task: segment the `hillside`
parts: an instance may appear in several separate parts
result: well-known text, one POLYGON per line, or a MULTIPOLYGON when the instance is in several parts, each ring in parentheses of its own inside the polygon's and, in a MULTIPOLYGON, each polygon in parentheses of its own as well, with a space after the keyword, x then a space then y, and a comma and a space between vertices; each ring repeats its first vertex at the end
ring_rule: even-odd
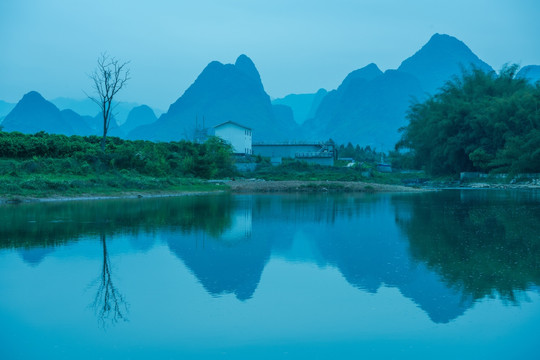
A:
POLYGON ((139 105, 141 106, 134 107, 129 113, 126 120, 121 127, 124 133, 127 134, 137 127, 155 122, 157 118, 153 110, 149 106, 145 105, 139 105))
POLYGON ((473 66, 487 72, 494 71, 491 67, 480 59, 461 41, 451 36, 443 34, 434 34, 424 46, 412 56, 402 62, 397 70, 408 73, 414 76, 419 80, 423 90, 431 95, 454 76, 462 74, 462 68, 469 69, 473 66))
POLYGON ((525 78, 531 82, 531 83, 535 83, 539 81, 540 81, 540 65, 527 65, 529 66, 525 66, 518 71, 517 77, 525 78))
POLYGON ((295 122, 300 125, 304 123, 307 120, 315 116, 316 111, 327 92, 325 89, 319 89, 316 93, 310 94, 289 94, 283 98, 279 98, 272 101, 272 104, 277 105, 284 105, 290 107, 293 113, 295 122))
POLYGON ((210 128, 223 122, 230 120, 252 128, 254 141, 269 141, 286 140, 291 137, 296 126, 295 122, 285 117, 276 117, 269 97, 265 91, 258 72, 252 61, 246 55, 240 55, 234 64, 225 64, 215 61, 210 63, 202 72, 195 81, 175 103, 170 106, 169 110, 154 123, 137 127, 129 135, 130 139, 145 139, 159 141, 167 141, 183 139, 193 139, 196 128, 204 126, 210 128))
POLYGON ((461 41, 451 36, 435 34, 421 49, 408 59, 404 60, 397 70, 380 71, 375 63, 351 72, 337 89, 328 93, 322 101, 314 117, 302 124, 302 137, 311 140, 325 140, 330 138, 339 143, 349 142, 390 150, 399 139, 398 129, 408 124, 405 115, 411 103, 425 99, 428 94, 434 92, 454 76, 459 76, 463 70, 472 66, 490 72, 494 70, 482 61, 461 41))
POLYGON ((71 117, 68 113, 66 117, 62 116, 61 111, 54 105, 43 98, 38 92, 33 91, 24 95, 23 97, 6 117, 2 123, 3 131, 17 131, 28 134, 32 134, 41 131, 58 134, 66 134, 70 135, 76 133, 70 123, 71 117))

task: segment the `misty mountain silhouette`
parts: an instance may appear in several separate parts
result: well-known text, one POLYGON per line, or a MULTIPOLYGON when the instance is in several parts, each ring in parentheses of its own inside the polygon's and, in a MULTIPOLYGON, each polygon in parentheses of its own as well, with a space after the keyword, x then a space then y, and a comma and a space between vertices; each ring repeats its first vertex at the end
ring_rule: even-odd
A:
POLYGON ((14 108, 16 104, 9 103, 4 101, 0 100, 0 122, 3 117, 4 117, 14 108))
MULTIPOLYGON (((90 98, 80 99, 75 99, 62 97, 49 100, 61 110, 70 109, 83 116, 88 116, 95 117, 99 111, 99 107, 90 98)), ((130 111, 140 105, 136 103, 119 101, 121 102, 114 101, 113 104, 114 108, 113 112, 118 124, 123 124, 126 120, 130 111)))
POLYGON ((462 69, 468 69, 472 66, 489 73, 494 70, 491 67, 480 59, 461 41, 451 36, 443 34, 434 34, 426 44, 417 52, 412 56, 402 62, 398 69, 400 71, 406 72, 414 76, 419 80, 423 90, 431 95, 454 76, 462 74, 462 69))
MULTIPOLYGON (((72 114, 67 113, 63 116, 60 110, 55 105, 44 99, 38 92, 32 91, 23 96, 23 97, 6 117, 2 123, 4 131, 18 131, 23 133, 32 134, 41 131, 51 133, 71 135, 76 133, 70 121, 73 121, 72 114)), ((77 126, 80 124, 73 124, 77 126)), ((82 119, 78 119, 82 122, 82 119)))
MULTIPOLYGON (((94 118, 90 116, 82 116, 70 109, 66 109, 61 111, 60 113, 63 119, 70 125, 73 130, 73 134, 80 135, 90 135, 97 134, 95 130, 90 126, 94 122, 94 118)), ((67 133, 66 133, 66 135, 72 135, 67 133)), ((61 131, 60 128, 58 131, 61 131)), ((55 132, 60 133, 62 132, 55 132)))
MULTIPOLYGON (((115 110, 117 116, 110 126, 108 135, 158 141, 168 141, 184 139, 193 140, 196 127, 210 128, 225 121, 234 121, 253 129, 253 140, 268 142, 294 140, 323 141, 331 138, 338 143, 345 144, 349 142, 363 146, 369 145, 380 150, 389 150, 401 138, 397 130, 407 124, 406 113, 412 101, 421 101, 434 93, 449 80, 472 66, 488 72, 494 70, 481 60, 461 41, 449 35, 434 34, 422 48, 401 63, 397 70, 381 71, 374 63, 349 73, 337 89, 329 92, 323 89, 314 94, 293 94, 271 101, 263 86, 259 72, 250 58, 241 54, 234 64, 223 64, 215 60, 207 65, 191 86, 170 106, 168 111, 156 119, 155 113, 147 106, 137 106, 133 103, 120 102, 115 110)), ((100 135, 102 131, 102 121, 96 105, 88 99, 80 100, 58 98, 52 101, 57 107, 36 92, 30 92, 16 105, 0 101, 0 118, 4 131, 20 131, 25 133, 46 132, 70 135, 100 135)), ((540 80, 540 65, 530 65, 522 68, 516 76, 529 79, 532 83, 540 80)))
POLYGON ((411 97, 421 95, 422 91, 418 80, 411 75, 395 70, 389 70, 383 73, 373 64, 349 74, 337 90, 329 92, 321 103, 314 118, 305 122, 302 127, 304 137, 310 140, 324 138, 331 138, 338 143, 344 143, 351 142, 374 147, 387 149, 399 139, 398 129, 406 124, 404 115, 410 103, 411 97))
POLYGON ((295 122, 301 125, 303 123, 308 119, 313 118, 323 98, 326 96, 327 92, 325 89, 319 89, 316 93, 310 94, 292 94, 288 95, 283 98, 276 99, 272 101, 272 104, 277 105, 285 105, 290 107, 294 115, 295 122))
POLYGON ((321 103, 314 117, 303 124, 302 132, 305 139, 321 139, 330 138, 339 143, 350 142, 389 150, 399 139, 398 128, 407 125, 406 112, 413 100, 421 100, 438 89, 454 76, 461 74, 462 70, 474 66, 486 71, 494 70, 482 61, 461 41, 448 35, 435 34, 419 51, 403 62, 397 70, 388 70, 382 73, 374 63, 352 72, 347 76, 337 90, 329 92, 321 103))
POLYGON ((139 105, 141 106, 134 107, 129 113, 126 120, 121 127, 125 134, 127 134, 135 128, 143 125, 150 124, 156 121, 157 118, 154 112, 149 106, 145 105, 139 105))
MULTIPOLYGON (((86 136, 89 135, 98 135, 102 134, 102 126, 103 120, 100 112, 95 117, 87 116, 82 116, 70 109, 60 110, 52 103, 43 98, 38 92, 32 91, 23 96, 12 111, 7 115, 2 124, 4 131, 18 131, 23 133, 32 134, 41 131, 53 134, 76 135, 86 136)), ((109 136, 124 136, 113 117, 110 125, 109 136)))
POLYGON ((528 80, 533 84, 539 81, 540 81, 540 65, 529 65, 520 69, 516 76, 519 77, 524 78, 528 80))
POLYGON ((175 103, 171 105, 167 113, 163 114, 155 123, 138 127, 129 134, 129 138, 168 141, 184 139, 192 139, 196 126, 202 127, 203 119, 205 127, 212 127, 226 121, 231 120, 252 128, 254 140, 287 140, 297 124, 286 118, 276 117, 269 97, 264 90, 258 71, 252 61, 246 55, 240 55, 234 64, 225 64, 215 61, 211 62, 202 72, 195 81, 175 103))

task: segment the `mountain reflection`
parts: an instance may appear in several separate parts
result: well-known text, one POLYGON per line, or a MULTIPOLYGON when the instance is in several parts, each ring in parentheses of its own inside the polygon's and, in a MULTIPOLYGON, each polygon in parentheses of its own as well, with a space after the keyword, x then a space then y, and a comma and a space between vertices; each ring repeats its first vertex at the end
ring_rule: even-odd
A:
POLYGON ((111 312, 104 315, 122 319, 122 297, 112 285, 107 241, 114 241, 117 235, 127 236, 130 251, 144 252, 164 243, 173 255, 182 261, 208 293, 213 296, 232 294, 242 302, 254 297, 264 268, 273 256, 288 260, 315 263, 321 267, 329 266, 338 269, 348 283, 362 291, 374 293, 384 286, 397 288, 402 295, 410 299, 436 323, 446 323, 460 316, 478 300, 487 297, 498 297, 511 304, 519 303, 517 293, 526 290, 538 290, 540 282, 540 197, 536 193, 447 191, 443 192, 405 195, 273 195, 211 196, 56 204, 39 204, 0 208, 0 248, 15 248, 28 263, 36 266, 54 252, 54 247, 73 242, 87 235, 99 237, 104 250, 102 284, 95 301, 111 312))

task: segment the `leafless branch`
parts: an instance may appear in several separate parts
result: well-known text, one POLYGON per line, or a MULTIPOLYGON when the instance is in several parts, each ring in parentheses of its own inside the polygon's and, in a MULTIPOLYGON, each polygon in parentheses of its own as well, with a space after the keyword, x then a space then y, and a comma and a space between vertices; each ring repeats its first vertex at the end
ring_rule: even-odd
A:
POLYGON ((98 105, 101 111, 103 119, 103 135, 101 147, 104 152, 106 138, 112 117, 112 110, 117 106, 112 104, 115 96, 126 84, 130 79, 130 69, 127 67, 130 62, 121 62, 115 58, 103 52, 97 60, 97 66, 93 73, 89 76, 93 82, 93 87, 95 95, 91 96, 87 95, 92 101, 98 105))

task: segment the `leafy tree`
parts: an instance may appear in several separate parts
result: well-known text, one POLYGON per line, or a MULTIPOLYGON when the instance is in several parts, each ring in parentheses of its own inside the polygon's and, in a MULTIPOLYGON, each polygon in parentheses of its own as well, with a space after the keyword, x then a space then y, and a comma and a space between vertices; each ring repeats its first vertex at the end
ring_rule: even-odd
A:
POLYGON ((463 72, 462 76, 447 82, 440 92, 432 96, 422 103, 413 104, 408 112, 409 125, 402 129, 402 137, 396 148, 401 149, 409 149, 413 152, 414 164, 418 167, 424 166, 432 174, 454 174, 465 171, 517 172, 540 171, 536 144, 540 142, 539 134, 540 126, 540 85, 533 86, 524 79, 515 77, 519 66, 511 65, 503 68, 498 75, 493 72, 488 73, 476 68, 463 72))

